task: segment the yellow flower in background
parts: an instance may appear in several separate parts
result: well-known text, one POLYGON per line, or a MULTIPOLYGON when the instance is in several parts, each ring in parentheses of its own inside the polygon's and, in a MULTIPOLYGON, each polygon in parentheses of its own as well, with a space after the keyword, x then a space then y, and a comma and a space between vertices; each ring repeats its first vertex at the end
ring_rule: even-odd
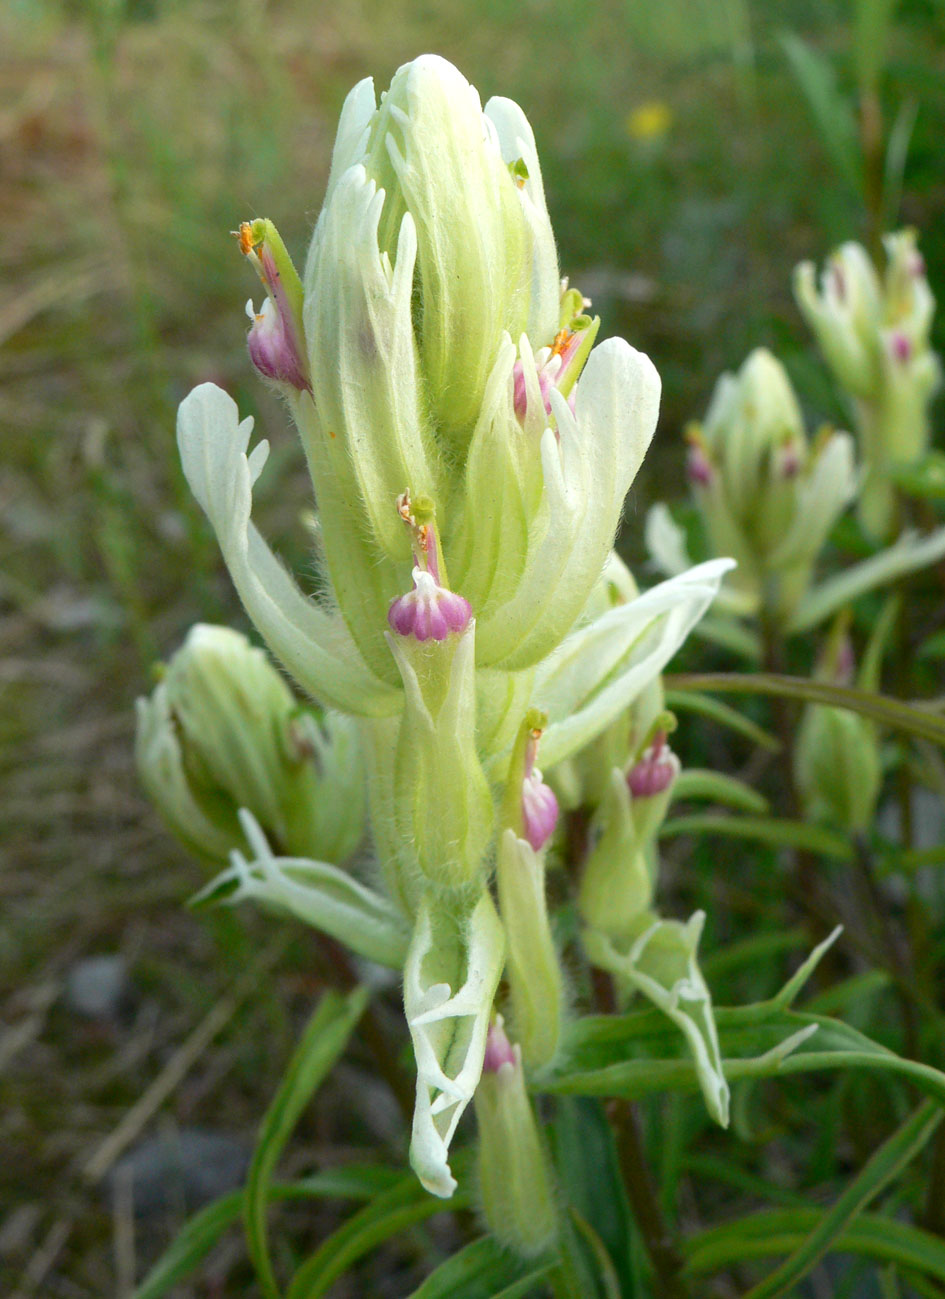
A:
POLYGON ((625 118, 625 128, 629 136, 636 140, 647 141, 660 139, 666 135, 672 124, 673 116, 669 104, 660 100, 649 100, 637 105, 625 118))

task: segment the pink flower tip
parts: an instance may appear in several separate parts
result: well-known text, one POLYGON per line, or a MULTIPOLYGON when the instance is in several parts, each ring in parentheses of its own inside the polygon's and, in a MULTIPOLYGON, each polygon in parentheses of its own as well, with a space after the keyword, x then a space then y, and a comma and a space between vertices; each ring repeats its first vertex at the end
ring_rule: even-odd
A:
POLYGON ((692 445, 688 453, 686 467, 688 477, 691 483, 700 486, 708 486, 713 476, 713 471, 710 463, 701 447, 697 445, 692 445))
POLYGON ((673 782, 680 769, 679 761, 666 744, 665 732, 657 732, 652 742, 629 772, 626 779, 631 795, 635 798, 649 798, 665 792, 673 782))
POLYGON ((524 778, 522 790, 522 812, 524 831, 524 836, 534 851, 538 852, 543 849, 554 832, 557 822, 559 811, 557 799, 552 789, 544 783, 541 773, 537 768, 533 768, 524 778))
POLYGON ((306 366, 294 336, 294 328, 287 320, 285 314, 274 306, 272 298, 267 297, 263 302, 259 313, 254 312, 251 300, 247 304, 247 314, 253 323, 247 337, 247 345, 251 361, 259 372, 266 378, 287 383, 300 391, 312 391, 306 371, 306 366))
POLYGON ((411 636, 422 643, 428 640, 443 641, 451 634, 464 632, 471 618, 471 607, 464 597, 438 585, 432 574, 419 568, 413 568, 414 590, 393 600, 388 613, 390 627, 400 636, 411 636))
POLYGON ((906 335, 898 331, 892 333, 890 340, 890 348, 893 358, 901 364, 907 363, 911 357, 912 349, 911 341, 906 335))
MULTIPOLYGON (((560 386, 575 368, 582 339, 582 331, 560 330, 550 347, 542 347, 534 357, 539 389, 546 417, 551 414, 551 390, 560 386)), ((513 403, 516 416, 523 428, 528 410, 528 399, 523 362, 519 359, 513 366, 513 403)), ((576 392, 572 389, 568 398, 568 404, 573 413, 575 408, 576 392)))
POLYGON ((488 1032, 483 1063, 483 1073, 496 1074, 508 1067, 515 1069, 519 1062, 519 1049, 510 1042, 504 1030, 502 1017, 498 1015, 488 1032))

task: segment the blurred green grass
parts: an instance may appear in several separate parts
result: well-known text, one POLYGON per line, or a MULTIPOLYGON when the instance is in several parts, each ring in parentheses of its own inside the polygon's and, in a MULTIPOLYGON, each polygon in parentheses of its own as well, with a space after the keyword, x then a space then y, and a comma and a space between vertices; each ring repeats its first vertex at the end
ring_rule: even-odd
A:
MULTIPOLYGON (((704 407, 716 375, 762 342, 782 352, 813 409, 832 414, 789 292, 791 266, 867 229, 861 206, 837 179, 785 60, 779 34, 789 29, 835 57, 841 86, 851 88, 850 5, 829 0, 663 0, 603 0, 591 9, 563 0, 354 3, 338 6, 256 0, 12 0, 0 13, 0 161, 3 196, 0 316, 0 729, 3 1021, 22 1026, 43 987, 59 987, 68 962, 84 952, 119 949, 138 961, 157 1028, 106 1087, 93 1079, 112 1043, 88 1043, 62 1013, 42 1011, 34 1034, 7 1064, 8 1102, 3 1131, 11 1173, 0 1173, 0 1204, 39 1206, 36 1231, 1 1264, 16 1278, 58 1220, 75 1224, 42 1282, 51 1294, 104 1294, 109 1287, 112 1222, 82 1186, 75 1170, 242 965, 246 947, 270 927, 211 927, 180 907, 198 881, 138 794, 131 762, 132 705, 155 658, 172 650, 196 618, 244 623, 210 535, 182 480, 173 443, 174 408, 192 384, 209 377, 225 385, 274 441, 275 452, 258 498, 264 530, 301 573, 311 567, 300 513, 310 505, 309 489, 281 406, 255 379, 245 352, 243 301, 258 291, 227 233, 250 214, 274 218, 299 263, 319 207, 337 114, 349 86, 370 73, 381 88, 400 63, 429 48, 455 61, 483 94, 508 93, 523 105, 535 128, 564 273, 593 297, 606 333, 620 332, 654 358, 665 383, 660 433, 628 506, 628 549, 637 555, 644 502, 681 493, 680 427, 704 407)), ((945 4, 912 0, 899 7, 883 93, 888 113, 911 95, 920 106, 906 177, 901 218, 919 227, 933 285, 945 283, 945 4)), ((291 1035, 275 997, 263 998, 198 1070, 207 1083, 175 1113, 250 1126, 273 1087, 291 1035)), ((276 976, 287 1001, 311 959, 309 945, 295 934, 276 976)), ((751 918, 759 908, 724 885, 726 906, 751 918)))

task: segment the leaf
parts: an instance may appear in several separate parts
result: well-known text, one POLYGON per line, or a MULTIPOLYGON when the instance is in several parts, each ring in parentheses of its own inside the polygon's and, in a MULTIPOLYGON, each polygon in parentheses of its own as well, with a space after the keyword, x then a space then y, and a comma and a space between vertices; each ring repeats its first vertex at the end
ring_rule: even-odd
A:
POLYGON ((332 992, 326 993, 311 1018, 276 1094, 263 1120, 247 1179, 244 1219, 248 1251, 266 1299, 280 1299, 280 1292, 273 1272, 268 1248, 266 1214, 272 1172, 285 1145, 302 1112, 316 1090, 342 1053, 352 1032, 367 1004, 369 992, 360 986, 344 997, 332 992))
MULTIPOLYGON (((442 1201, 426 1192, 413 1174, 408 1174, 349 1219, 326 1239, 319 1247, 297 1270, 287 1291, 287 1299, 317 1299, 355 1262, 365 1254, 393 1236, 434 1215, 448 1210, 442 1201)), ((449 1209, 464 1207, 468 1204, 468 1193, 457 1191, 450 1202, 449 1209)))
POLYGON ((812 49, 792 33, 782 33, 781 42, 796 80, 806 99, 821 140, 837 171, 847 182, 857 198, 863 194, 863 167, 855 118, 849 100, 839 90, 834 70, 826 56, 812 49))
POLYGON ((239 1218, 243 1205, 243 1191, 236 1191, 219 1198, 189 1219, 168 1248, 134 1292, 134 1299, 160 1299, 171 1287, 191 1274, 216 1244, 226 1230, 239 1218))
POLYGON ((853 851, 849 842, 825 829, 811 824, 783 819, 743 817, 714 814, 695 814, 687 816, 674 817, 660 826, 659 839, 673 838, 685 834, 718 834, 755 840, 776 848, 798 848, 841 860, 853 860, 853 851))
POLYGON ((810 590, 803 596, 786 628, 787 634, 797 634, 808 631, 867 591, 937 562, 945 555, 945 526, 925 536, 910 532, 903 533, 894 544, 874 555, 836 574, 810 590))
POLYGON ((516 1259, 501 1249, 491 1237, 483 1237, 468 1244, 444 1262, 410 1295, 408 1299, 525 1299, 552 1268, 552 1262, 537 1266, 516 1259))
POLYGON ((847 1227, 896 1175, 903 1170, 931 1138, 943 1117, 942 1107, 926 1100, 873 1155, 858 1176, 847 1186, 834 1205, 823 1213, 817 1225, 802 1244, 771 1274, 746 1294, 745 1299, 780 1299, 791 1292, 796 1282, 808 1274, 847 1227))
MULTIPOLYGON (((717 1008, 715 1015, 722 1049, 724 1074, 731 1084, 742 1078, 760 1078, 821 1070, 865 1069, 891 1073, 913 1083, 921 1091, 945 1106, 945 1074, 931 1066, 901 1057, 842 1022, 819 1016, 787 1011, 765 1016, 761 1023, 747 1024, 745 1016, 756 1008, 717 1008)), ((553 1093, 621 1097, 633 1100, 663 1090, 694 1092, 699 1085, 694 1065, 687 1059, 654 1059, 648 1056, 626 1059, 591 1069, 570 1068, 566 1062, 542 1084, 545 1090, 553 1093)))
POLYGON ((691 691, 679 691, 665 692, 665 706, 674 712, 687 710, 706 717, 720 725, 725 726, 739 733, 760 747, 775 753, 780 751, 781 745, 777 738, 732 707, 710 696, 691 691))
POLYGON ((890 30, 899 0, 856 0, 854 12, 853 48, 860 94, 872 94, 876 92, 887 51, 890 30))
POLYGON ((890 466, 890 473, 893 479, 900 488, 909 495, 922 499, 939 500, 945 499, 945 453, 933 449, 919 460, 908 464, 890 466))
MULTIPOLYGON (((703 1276, 754 1258, 769 1258, 791 1253, 817 1228, 824 1215, 821 1209, 793 1208, 765 1211, 694 1234, 682 1244, 686 1259, 685 1273, 691 1276, 703 1276)), ((866 1256, 880 1262, 890 1262, 945 1281, 945 1242, 925 1231, 892 1218, 865 1212, 847 1226, 834 1242, 835 1251, 866 1256)))
POLYGON ((633 1263, 630 1251, 632 1222, 612 1130, 599 1103, 589 1098, 561 1097, 553 1130, 556 1169, 569 1205, 580 1214, 579 1230, 582 1222, 590 1226, 606 1252, 617 1275, 623 1294, 633 1294, 633 1263))
POLYGON ((252 899, 287 913, 330 936, 364 958, 397 970, 403 967, 409 936, 403 916, 389 898, 362 884, 347 871, 332 864, 308 859, 274 855, 258 822, 248 809, 242 808, 238 816, 251 852, 249 858, 237 850, 230 853, 231 866, 216 876, 189 902, 194 908, 218 902, 233 905, 252 899))
POLYGON ((918 115, 919 103, 918 98, 910 97, 902 102, 892 127, 889 131, 885 158, 882 199, 882 229, 894 229, 898 226, 905 168, 910 144, 918 115))
POLYGON ((673 785, 673 800, 705 800, 729 806, 741 811, 763 815, 768 809, 768 800, 741 780, 723 773, 705 769, 687 768, 680 772, 673 785))
MULTIPOLYGON (((170 1288, 190 1275, 216 1244, 226 1230, 242 1216, 245 1196, 241 1189, 221 1197, 197 1213, 187 1222, 135 1292, 134 1299, 160 1299, 170 1288)), ((314 1198, 333 1198, 369 1199, 401 1177, 398 1171, 379 1165, 361 1165, 330 1170, 293 1183, 271 1185, 268 1192, 271 1200, 314 1198)))
POLYGON ((613 1263, 599 1235, 581 1214, 572 1207, 571 1216, 581 1236, 588 1246, 602 1284, 605 1299, 621 1299, 622 1291, 613 1263))
POLYGON ((725 692, 770 695, 843 708, 859 713, 888 728, 910 734, 945 745, 945 719, 928 709, 893 699, 887 696, 851 687, 837 686, 824 682, 778 674, 762 673, 748 675, 720 673, 668 675, 664 679, 666 685, 675 690, 708 690, 725 692))

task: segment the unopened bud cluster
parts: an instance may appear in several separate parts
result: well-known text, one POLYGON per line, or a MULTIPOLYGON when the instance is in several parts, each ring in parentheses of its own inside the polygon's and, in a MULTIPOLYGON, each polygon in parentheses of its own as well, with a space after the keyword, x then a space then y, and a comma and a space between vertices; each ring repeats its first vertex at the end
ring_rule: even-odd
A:
POLYGON ((941 380, 941 366, 929 343, 935 305, 914 231, 906 229, 884 237, 885 268, 880 274, 864 248, 855 242, 845 243, 830 256, 818 280, 813 263, 804 262, 795 271, 795 293, 800 307, 834 376, 851 400, 866 474, 860 502, 861 518, 870 531, 884 538, 894 529, 896 522, 889 467, 913 463, 927 448, 929 437, 929 403, 941 380))
POLYGON ((815 560, 834 522, 853 496, 855 485, 852 439, 847 434, 825 430, 811 443, 808 439, 798 402, 783 366, 766 349, 756 349, 736 374, 725 374, 718 380, 705 421, 689 428, 688 477, 714 553, 733 555, 739 563, 732 581, 753 609, 766 608, 772 617, 783 622, 790 617, 809 584, 815 560))

